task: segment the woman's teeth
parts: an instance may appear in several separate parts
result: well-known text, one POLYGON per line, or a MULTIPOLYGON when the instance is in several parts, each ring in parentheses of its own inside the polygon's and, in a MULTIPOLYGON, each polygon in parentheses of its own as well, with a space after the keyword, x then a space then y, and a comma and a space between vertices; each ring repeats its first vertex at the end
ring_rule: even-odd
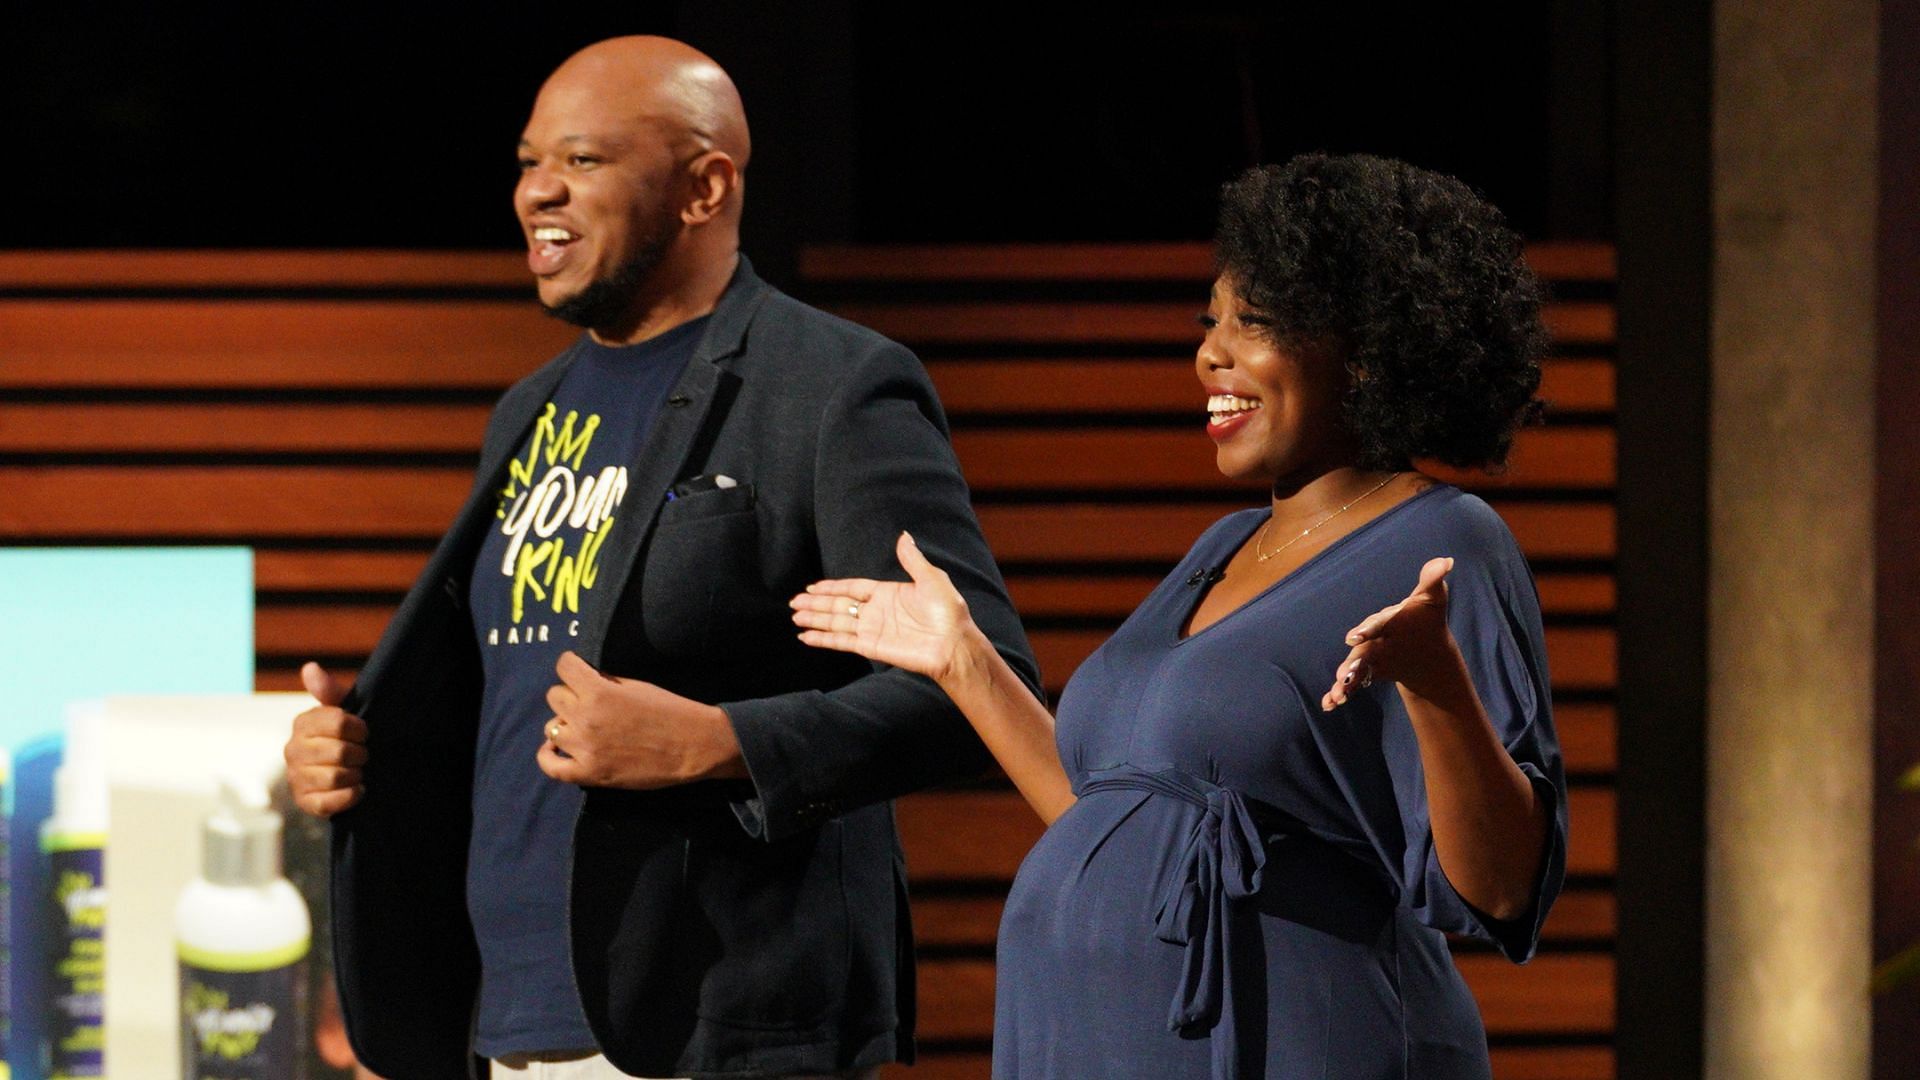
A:
POLYGON ((533 234, 534 240, 564 243, 576 238, 574 234, 565 229, 554 227, 542 227, 534 230, 533 234))
POLYGON ((1222 394, 1209 396, 1207 409, 1213 421, 1219 423, 1240 414, 1261 408, 1261 401, 1244 398, 1233 395, 1222 394))

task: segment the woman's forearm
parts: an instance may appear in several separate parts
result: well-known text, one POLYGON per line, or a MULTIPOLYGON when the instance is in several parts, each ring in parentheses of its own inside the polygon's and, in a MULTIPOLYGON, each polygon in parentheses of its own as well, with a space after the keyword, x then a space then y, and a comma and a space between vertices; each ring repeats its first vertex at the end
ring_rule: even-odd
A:
POLYGON ((963 644, 939 682, 1029 804, 1048 825, 1076 801, 1068 779, 1058 757, 1052 714, 1008 665, 984 634, 968 623, 963 644))
POLYGON ((1456 650, 1456 671, 1433 681, 1424 694, 1401 685, 1400 692, 1417 737, 1425 776, 1431 829, 1440 864, 1456 891, 1472 906, 1498 919, 1511 919, 1527 911, 1545 850, 1550 808, 1501 745, 1456 650))

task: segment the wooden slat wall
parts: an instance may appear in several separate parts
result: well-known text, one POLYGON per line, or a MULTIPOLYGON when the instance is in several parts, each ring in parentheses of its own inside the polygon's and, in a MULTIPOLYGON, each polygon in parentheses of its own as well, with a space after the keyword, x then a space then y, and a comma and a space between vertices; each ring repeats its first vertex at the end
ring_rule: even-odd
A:
MULTIPOLYGON (((0 252, 0 541, 11 543, 244 543, 256 548, 258 685, 289 690, 304 658, 356 669, 466 490, 481 428, 494 395, 572 336, 533 307, 519 256, 499 253, 0 252)), ((1190 363, 1210 262, 1200 245, 812 249, 803 257, 804 297, 890 333, 920 350, 944 398, 983 522, 1055 691, 1211 520, 1261 497, 1215 474, 1190 363)), ((1487 1018, 1501 1078, 1611 1077, 1614 763, 1612 253, 1604 246, 1537 246, 1528 253, 1559 297, 1549 316, 1558 343, 1543 392, 1558 408, 1548 426, 1523 435, 1510 471, 1498 478, 1450 475, 1501 510, 1534 563, 1548 620, 1558 719, 1575 786, 1572 885, 1549 922, 1542 957, 1522 969, 1468 948, 1459 958, 1487 1018)), ((1039 825, 1005 786, 987 783, 902 801, 921 949, 923 1063, 903 1076, 983 1077, 991 1024, 992 944, 1001 896, 1039 825)))

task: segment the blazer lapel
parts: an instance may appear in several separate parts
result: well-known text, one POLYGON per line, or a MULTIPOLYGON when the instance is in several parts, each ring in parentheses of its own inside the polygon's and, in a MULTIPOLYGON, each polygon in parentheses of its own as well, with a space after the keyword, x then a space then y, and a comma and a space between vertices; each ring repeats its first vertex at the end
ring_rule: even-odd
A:
POLYGON ((358 675, 347 703, 351 711, 360 712, 375 701, 395 651, 405 641, 414 640, 412 629, 429 601, 450 599, 456 606, 464 607, 471 563, 481 533, 493 519, 497 496, 504 479, 506 465, 573 362, 575 348, 571 348, 530 375, 511 404, 502 402, 503 411, 488 431, 501 433, 483 443, 474 484, 438 547, 386 629, 380 643, 358 675))
MULTIPOLYGON (((502 412, 493 428, 502 434, 483 445, 476 473, 477 482, 449 532, 449 542, 442 547, 448 554, 464 550, 470 559, 475 539, 494 518, 498 495, 504 484, 508 461, 524 443, 536 419, 550 400, 574 362, 575 349, 570 347, 566 353, 530 376, 520 388, 510 412, 502 412)), ((457 601, 465 605, 464 591, 468 584, 466 571, 455 577, 455 587, 462 592, 457 601)), ((445 576, 449 569, 442 567, 439 572, 445 576)))
POLYGON ((548 403, 573 364, 578 341, 553 362, 531 374, 520 388, 513 411, 497 417, 496 429, 503 435, 484 444, 476 475, 493 480, 503 476, 507 461, 524 443, 535 420, 548 403))
POLYGON ((612 617, 672 485, 679 479, 688 457, 708 424, 722 419, 713 415, 727 361, 742 351, 747 328, 767 289, 742 255, 735 275, 716 307, 696 352, 676 383, 629 471, 629 482, 621 513, 598 556, 600 578, 582 599, 580 656, 598 666, 612 617))
POLYGON ((475 476, 485 483, 477 483, 456 518, 450 535, 464 538, 483 521, 492 519, 498 493, 503 485, 508 461, 525 442, 529 431, 573 364, 575 349, 571 347, 561 357, 531 375, 521 387, 511 411, 500 414, 494 429, 502 434, 483 445, 475 476))

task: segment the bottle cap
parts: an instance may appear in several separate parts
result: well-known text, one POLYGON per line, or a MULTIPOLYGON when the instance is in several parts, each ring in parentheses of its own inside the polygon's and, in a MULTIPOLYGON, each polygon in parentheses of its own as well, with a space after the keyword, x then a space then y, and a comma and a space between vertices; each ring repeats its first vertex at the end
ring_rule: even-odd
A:
POLYGON ((106 832, 108 819, 108 787, 104 750, 105 707, 103 701, 89 700, 68 704, 66 711, 66 731, 61 763, 54 771, 54 814, 64 831, 79 833, 106 832))
POLYGON ((203 877, 216 885, 264 885, 279 879, 282 869, 282 823, 280 815, 269 808, 266 790, 258 785, 221 780, 220 806, 206 821, 203 832, 203 877))

